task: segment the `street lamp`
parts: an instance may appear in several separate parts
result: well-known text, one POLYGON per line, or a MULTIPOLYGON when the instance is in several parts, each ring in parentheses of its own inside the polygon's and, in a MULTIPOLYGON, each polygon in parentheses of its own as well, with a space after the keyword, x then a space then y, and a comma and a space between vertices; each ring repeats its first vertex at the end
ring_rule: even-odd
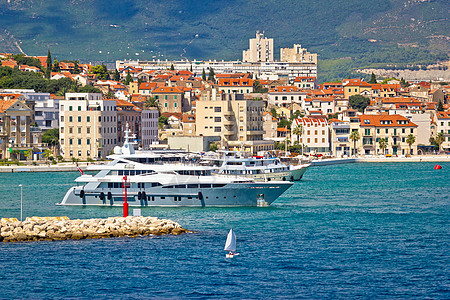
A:
POLYGON ((21 197, 20 199, 21 203, 20 201, 21 205, 21 217, 20 219, 22 223, 23 219, 23 195, 22 190, 23 192, 23 186, 21 183, 19 186, 21 190, 21 197))

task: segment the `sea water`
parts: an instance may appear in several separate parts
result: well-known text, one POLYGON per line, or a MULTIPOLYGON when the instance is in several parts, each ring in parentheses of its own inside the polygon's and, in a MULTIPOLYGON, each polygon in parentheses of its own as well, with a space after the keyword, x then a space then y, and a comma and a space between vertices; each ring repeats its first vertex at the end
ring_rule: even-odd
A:
MULTIPOLYGON (((403 299, 450 298, 450 233, 449 229, 450 182, 449 177, 450 163, 441 163, 443 170, 433 170, 434 163, 357 163, 353 164, 309 168, 302 181, 298 182, 268 208, 142 208, 142 215, 170 219, 197 233, 174 236, 98 239, 71 241, 13 243, 0 243, 0 298, 7 298, 231 298, 399 298, 403 299), (223 248, 230 227, 236 232, 239 257, 226 260, 223 248)), ((0 175, 0 217, 20 217, 20 191, 19 184, 23 184, 23 216, 67 216, 72 219, 117 216, 122 214, 122 208, 100 207, 73 207, 57 206, 78 173, 16 173, 0 175)))

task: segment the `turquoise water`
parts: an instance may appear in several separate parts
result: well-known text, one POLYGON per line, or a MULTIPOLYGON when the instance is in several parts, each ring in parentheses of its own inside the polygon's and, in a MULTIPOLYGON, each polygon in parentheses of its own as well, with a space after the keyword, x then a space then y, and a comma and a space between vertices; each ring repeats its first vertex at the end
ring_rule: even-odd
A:
MULTIPOLYGON (((142 208, 142 214, 171 219, 198 233, 179 236, 172 236, 30 243, 0 244, 0 298, 7 298, 242 298, 433 298, 450 299, 449 209, 450 199, 449 163, 441 163, 443 170, 433 170, 434 163, 361 163, 344 165, 309 168, 302 181, 297 183, 269 208, 142 208), (236 231, 240 257, 226 260, 223 248, 227 233, 231 227, 236 231)), ((67 207, 57 206, 78 173, 21 173, 17 174, 0 174, 0 217, 20 217, 20 184, 24 185, 24 216, 55 216, 66 215, 72 218, 104 217, 121 215, 121 208, 97 207, 67 207)))

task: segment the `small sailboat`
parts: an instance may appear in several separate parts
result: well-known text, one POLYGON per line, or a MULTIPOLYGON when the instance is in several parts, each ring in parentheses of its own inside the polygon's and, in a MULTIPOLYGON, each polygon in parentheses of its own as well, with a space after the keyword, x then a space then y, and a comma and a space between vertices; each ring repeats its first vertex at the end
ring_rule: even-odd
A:
POLYGON ((232 258, 239 255, 239 253, 236 253, 236 236, 232 229, 231 228, 228 234, 224 250, 227 251, 229 251, 230 252, 226 254, 226 258, 232 258))

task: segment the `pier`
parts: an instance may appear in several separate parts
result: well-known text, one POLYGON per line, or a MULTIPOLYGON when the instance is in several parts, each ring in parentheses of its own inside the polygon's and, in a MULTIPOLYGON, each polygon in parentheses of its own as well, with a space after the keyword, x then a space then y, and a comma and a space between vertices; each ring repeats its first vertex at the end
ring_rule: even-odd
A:
POLYGON ((155 217, 130 217, 111 217, 104 219, 81 219, 71 220, 66 217, 31 217, 22 222, 14 218, 12 219, 3 218, 0 222, 0 242, 48 241, 65 240, 74 240, 100 238, 120 237, 127 236, 132 237, 150 235, 166 235, 164 234, 178 235, 189 231, 181 227, 178 223, 165 219, 159 219, 155 217))

